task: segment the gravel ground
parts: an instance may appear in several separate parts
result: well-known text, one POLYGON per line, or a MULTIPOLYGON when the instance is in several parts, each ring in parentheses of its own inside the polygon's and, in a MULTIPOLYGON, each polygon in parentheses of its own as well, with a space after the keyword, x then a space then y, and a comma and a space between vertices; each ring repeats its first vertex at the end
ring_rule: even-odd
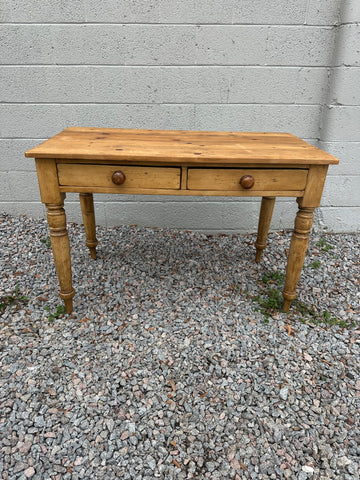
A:
POLYGON ((60 315, 57 281, 45 222, 3 215, 0 219, 1 312, 0 443, 0 479, 207 479, 359 479, 359 430, 360 380, 359 249, 360 235, 313 235, 300 284, 300 302, 289 315, 277 312, 276 291, 281 288, 290 238, 289 233, 272 233, 261 264, 254 264, 254 235, 226 235, 208 236, 200 233, 135 227, 98 228, 98 261, 90 260, 81 226, 70 224, 76 314, 60 315))

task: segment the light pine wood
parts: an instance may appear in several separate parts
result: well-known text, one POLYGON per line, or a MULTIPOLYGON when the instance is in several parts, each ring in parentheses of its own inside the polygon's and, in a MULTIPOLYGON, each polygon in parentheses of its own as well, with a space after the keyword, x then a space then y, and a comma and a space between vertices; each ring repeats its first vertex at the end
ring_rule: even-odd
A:
POLYGON ((196 164, 209 163, 219 161, 223 164, 232 163, 238 164, 252 162, 270 164, 281 164, 286 163, 326 165, 339 163, 337 159, 329 154, 288 133, 240 132, 216 132, 144 130, 114 129, 71 127, 38 146, 26 152, 26 157, 48 158, 94 159, 102 161, 108 161, 112 159, 138 160, 147 164, 157 160, 164 161, 169 164, 179 162, 190 161, 196 164))
POLYGON ((182 166, 181 169, 181 182, 180 191, 186 191, 187 187, 187 170, 188 170, 186 166, 182 166))
POLYGON ((35 159, 36 167, 39 186, 40 191, 41 201, 46 204, 47 203, 57 204, 62 202, 63 198, 62 194, 59 189, 57 171, 56 163, 54 159, 35 159))
POLYGON ((257 240, 255 244, 256 250, 256 262, 259 263, 261 259, 262 253, 266 246, 267 237, 272 217, 274 207, 275 203, 275 197, 263 197, 262 199, 259 219, 257 240))
POLYGON ((68 234, 66 226, 66 218, 64 208, 65 193, 59 191, 56 163, 54 159, 36 159, 36 164, 40 193, 42 202, 45 203, 47 210, 47 218, 49 227, 51 244, 55 265, 60 286, 60 291, 59 295, 63 299, 67 313, 73 312, 73 303, 72 299, 75 294, 72 284, 71 268, 70 249, 68 234))
POLYGON ((251 191, 274 191, 281 189, 290 191, 294 190, 299 191, 305 188, 308 171, 304 169, 288 169, 284 170, 276 169, 238 169, 198 168, 188 168, 188 190, 214 190, 243 191, 250 191, 249 189, 243 188, 240 184, 240 179, 244 176, 251 176, 254 180, 254 184, 251 191))
POLYGON ((53 252, 60 285, 60 296, 64 300, 67 312, 71 312, 74 293, 72 286, 70 252, 63 201, 66 192, 79 192, 87 242, 92 258, 96 258, 96 240, 93 193, 151 194, 176 195, 262 197, 256 248, 256 262, 260 261, 265 246, 276 196, 298 197, 299 206, 290 247, 284 291, 284 311, 288 311, 291 301, 296 297, 296 288, 304 261, 315 207, 319 206, 329 164, 337 164, 339 160, 288 133, 242 132, 209 132, 111 129, 73 127, 67 129, 40 145, 26 152, 26 157, 35 157, 42 202, 46 204, 53 252))
POLYGON ((302 207, 318 207, 320 204, 322 194, 325 183, 327 173, 328 169, 328 165, 313 165, 309 167, 309 171, 306 189, 303 196, 302 203, 302 207))
MULTIPOLYGON (((278 165, 273 163, 268 165, 266 162, 259 163, 255 162, 241 162, 240 164, 237 162, 221 162, 221 158, 218 162, 212 161, 206 164, 202 161, 200 165, 196 162, 196 159, 188 161, 189 160, 182 160, 172 161, 171 158, 168 162, 161 160, 153 160, 148 166, 157 166, 162 167, 166 166, 177 167, 180 165, 181 167, 194 167, 225 168, 258 168, 287 169, 287 168, 294 169, 296 167, 296 163, 282 163, 278 165)), ((60 158, 55 160, 59 164, 75 164, 90 165, 90 164, 97 165, 101 165, 108 164, 120 166, 121 165, 146 166, 144 161, 135 160, 128 158, 124 160, 120 159, 111 159, 110 161, 91 159, 78 159, 60 158)), ((303 163, 296 168, 304 169, 309 169, 311 165, 303 163)))
POLYGON ((309 239, 309 234, 312 226, 314 213, 314 207, 302 207, 302 203, 299 199, 299 209, 295 221, 295 226, 291 241, 288 259, 285 284, 283 292, 284 301, 283 310, 284 312, 288 312, 292 301, 296 298, 296 287, 299 280, 307 250, 309 239))
POLYGON ((86 244, 90 251, 91 258, 96 259, 96 247, 98 243, 96 236, 95 215, 94 210, 93 195, 90 193, 80 193, 79 196, 84 226, 86 237, 86 244))
POLYGON ((59 281, 60 287, 60 291, 59 295, 63 299, 67 313, 71 313, 73 310, 73 299, 75 292, 72 286, 70 248, 68 234, 66 224, 66 218, 62 200, 62 202, 58 204, 46 204, 47 210, 47 218, 50 232, 50 236, 54 260, 59 281))
POLYGON ((70 164, 63 164, 59 163, 57 166, 60 185, 95 187, 104 187, 116 190, 120 193, 123 189, 160 189, 164 188, 171 189, 180 189, 180 168, 172 167, 167 168, 163 167, 149 167, 135 166, 113 165, 92 165, 70 164), (125 180, 120 186, 112 182, 112 174, 117 171, 122 171, 125 176, 125 180))
POLYGON ((59 188, 61 192, 81 192, 123 194, 159 195, 192 196, 221 196, 244 197, 274 196, 289 197, 302 197, 304 193, 304 190, 253 190, 242 190, 237 191, 233 190, 192 190, 188 189, 184 190, 180 189, 165 189, 156 188, 152 189, 119 187, 115 188, 109 187, 97 187, 75 186, 60 186, 59 188))
POLYGON ((296 287, 300 277, 305 258, 309 240, 309 236, 313 221, 314 211, 320 204, 322 194, 328 169, 328 165, 310 165, 309 170, 308 179, 303 197, 297 199, 299 209, 296 217, 294 230, 291 241, 288 259, 285 284, 283 293, 284 301, 283 309, 285 313, 289 310, 291 303, 296 297, 296 287))

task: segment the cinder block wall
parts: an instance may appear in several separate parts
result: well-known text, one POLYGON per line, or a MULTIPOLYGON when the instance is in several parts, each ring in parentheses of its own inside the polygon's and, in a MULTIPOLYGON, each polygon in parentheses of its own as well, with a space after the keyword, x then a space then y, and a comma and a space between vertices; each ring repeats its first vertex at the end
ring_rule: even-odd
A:
MULTIPOLYGON (((360 2, 356 0, 160 0, 49 0, 45 2, 2 0, 0 12, 0 60, 2 64, 0 71, 0 211, 42 217, 44 213, 39 196, 33 160, 24 158, 25 151, 67 127, 76 125, 133 128, 280 131, 291 132, 341 158, 340 166, 331 167, 322 203, 315 220, 315 229, 342 232, 359 230, 360 206, 360 52, 360 2)), ((168 197, 95 195, 97 223, 106 225, 133 224, 228 232, 252 232, 256 230, 259 199, 168 197)), ((296 204, 292 199, 279 199, 275 208, 272 229, 292 228, 296 204)), ((76 195, 68 195, 66 206, 68 220, 82 222, 76 195)))

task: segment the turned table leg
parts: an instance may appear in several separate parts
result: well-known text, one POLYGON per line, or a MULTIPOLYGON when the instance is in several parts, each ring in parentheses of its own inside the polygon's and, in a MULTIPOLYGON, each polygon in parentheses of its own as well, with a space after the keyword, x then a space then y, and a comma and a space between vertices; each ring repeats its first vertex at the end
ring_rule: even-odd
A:
POLYGON ((257 239, 255 244, 256 248, 256 262, 259 263, 261 259, 262 252, 266 247, 266 242, 269 229, 272 217, 275 201, 275 197, 263 197, 262 199, 259 219, 258 228, 258 232, 257 239))
POLYGON ((50 232, 50 236, 53 254, 58 277, 60 286, 60 291, 59 295, 63 299, 67 313, 71 313, 73 310, 73 299, 75 292, 72 286, 70 248, 68 234, 66 224, 66 217, 63 205, 63 200, 66 195, 62 195, 62 202, 57 204, 46 204, 47 210, 47 218, 50 232))
POLYGON ((96 237, 95 216, 94 211, 93 194, 89 193, 80 193, 79 195, 82 214, 83 220, 86 236, 86 244, 90 251, 91 257, 92 259, 96 259, 96 247, 98 244, 96 237))
POLYGON ((309 234, 312 226, 314 207, 302 207, 302 203, 299 199, 299 209, 296 217, 294 230, 291 241, 288 259, 285 284, 283 292, 284 302, 283 311, 288 313, 292 300, 296 299, 296 287, 300 276, 304 261, 309 240, 309 234))

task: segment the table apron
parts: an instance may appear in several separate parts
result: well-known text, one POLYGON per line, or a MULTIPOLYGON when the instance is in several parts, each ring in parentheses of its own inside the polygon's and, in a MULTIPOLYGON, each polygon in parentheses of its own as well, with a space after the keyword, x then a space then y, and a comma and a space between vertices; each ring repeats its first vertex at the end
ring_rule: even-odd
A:
POLYGON ((216 167, 208 165, 201 166, 165 165, 160 166, 135 164, 131 165, 111 164, 82 164, 58 161, 56 165, 59 191, 64 192, 119 194, 194 196, 258 197, 263 196, 303 197, 306 188, 309 169, 305 168, 277 168, 273 166, 257 168, 252 165, 239 165, 235 167, 216 167), (251 178, 253 184, 248 187, 241 182, 244 176, 251 178), (113 174, 123 176, 121 184, 114 183, 113 174))
POLYGON ((160 189, 138 189, 125 188, 120 191, 114 188, 96 187, 66 186, 59 186, 59 191, 66 193, 87 193, 106 194, 151 195, 163 195, 186 196, 209 196, 232 197, 259 197, 264 196, 287 197, 304 197, 304 190, 296 190, 288 191, 276 190, 246 191, 246 190, 237 192, 224 190, 182 190, 160 189))

